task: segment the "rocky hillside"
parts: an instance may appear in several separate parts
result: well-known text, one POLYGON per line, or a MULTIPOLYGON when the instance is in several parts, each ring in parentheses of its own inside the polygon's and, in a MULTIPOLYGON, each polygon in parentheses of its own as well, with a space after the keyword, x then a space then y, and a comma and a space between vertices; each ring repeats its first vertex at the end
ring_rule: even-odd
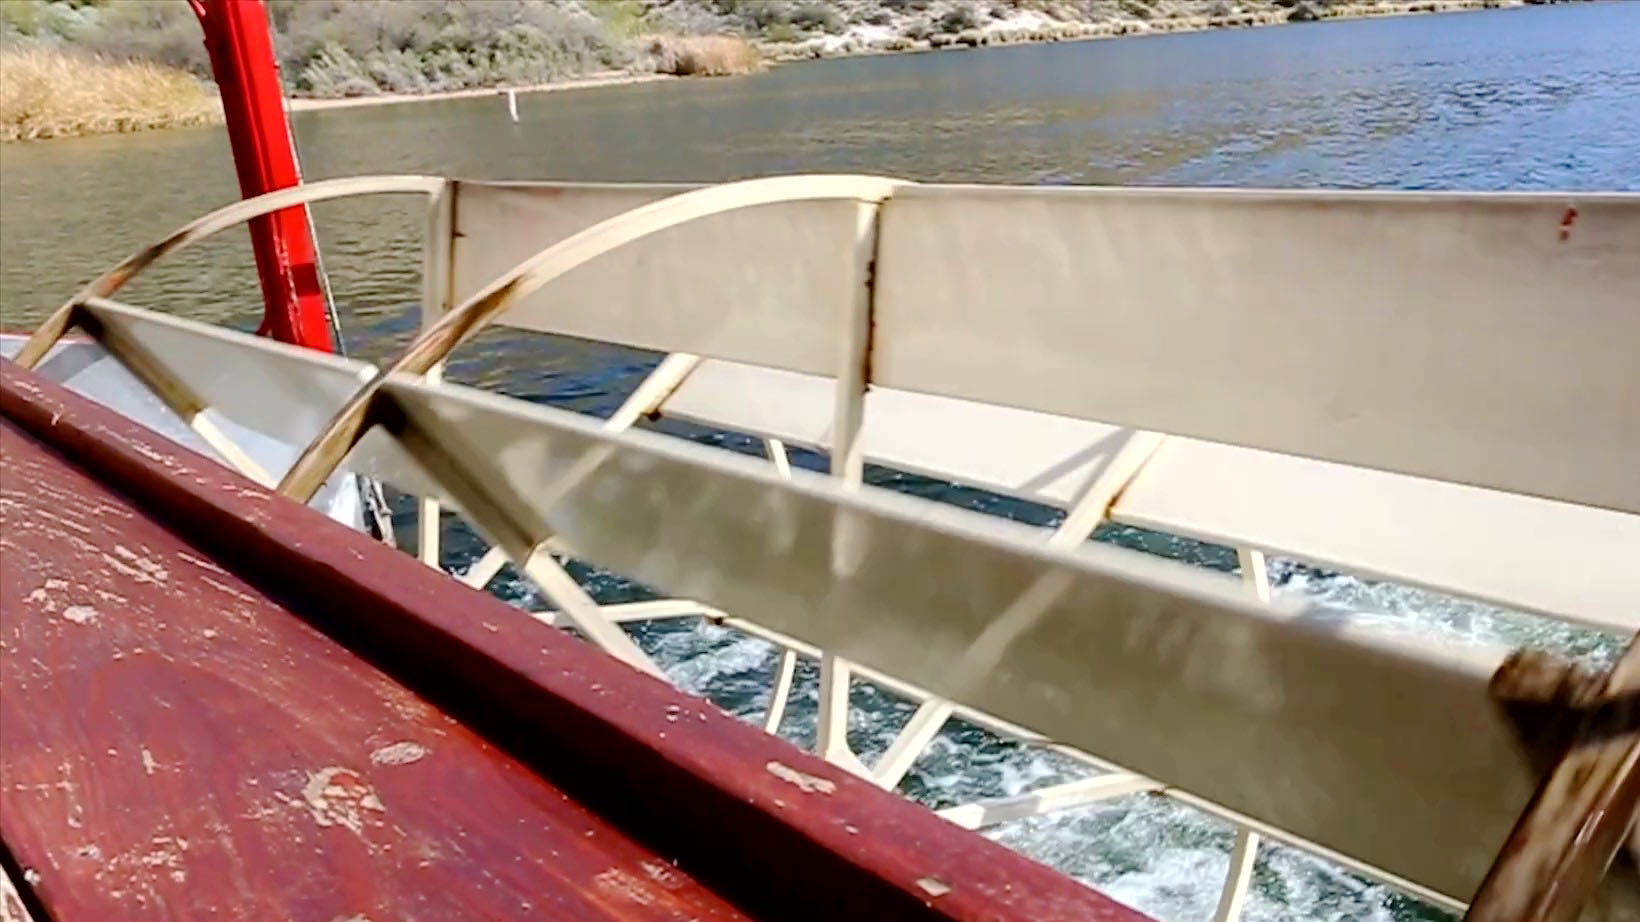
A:
MULTIPOLYGON (((435 92, 507 85, 540 84, 591 73, 617 71, 715 75, 755 71, 765 58, 778 60, 1261 25, 1330 18, 1517 5, 1523 0, 984 0, 267 0, 286 85, 294 95, 316 97, 435 92)), ((54 53, 159 63, 209 78, 209 67, 196 24, 185 0, 0 0, 0 40, 12 49, 44 47, 54 53)))
POLYGON ((751 38, 773 58, 812 57, 1038 41, 1054 41, 1227 27, 1244 27, 1335 18, 1447 11, 1521 5, 1524 0, 1236 0, 641 0, 642 20, 661 28, 684 32, 731 31, 751 38))

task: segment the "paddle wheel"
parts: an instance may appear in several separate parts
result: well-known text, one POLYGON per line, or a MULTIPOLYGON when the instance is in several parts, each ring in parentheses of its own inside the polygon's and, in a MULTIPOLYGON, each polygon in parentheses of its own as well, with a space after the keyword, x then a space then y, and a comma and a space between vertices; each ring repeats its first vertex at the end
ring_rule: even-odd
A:
POLYGON ((952 922, 1145 922, 1137 912, 972 831, 1120 796, 1166 798, 1223 821, 1236 837, 1215 920, 1240 918, 1261 848, 1279 842, 1479 922, 1627 922, 1640 914, 1634 835, 1640 791, 1640 644, 1596 670, 1538 651, 1461 648, 1385 635, 1311 600, 1271 592, 1265 554, 1500 604, 1630 641, 1640 628, 1633 343, 1640 341, 1640 197, 989 187, 849 175, 780 176, 708 187, 464 181, 435 176, 369 176, 300 183, 259 0, 199 1, 246 197, 135 253, 75 294, 0 364, 0 865, 0 918, 64 922, 143 918, 721 920, 901 919, 952 922), (426 200, 420 336, 381 367, 339 354, 306 210, 309 203, 382 193, 426 200), (664 355, 609 419, 595 420, 442 380, 450 354, 490 326, 618 343, 664 355), (267 311, 259 338, 114 301, 122 286, 159 259, 243 223, 250 225, 267 311), (1075 761, 1083 776, 1013 796, 925 809, 893 791, 952 718, 1075 761), (624 624, 693 618, 765 640, 780 652, 761 726, 677 690, 624 624), (322 514, 357 476, 419 498, 420 562, 322 514), (873 486, 868 462, 1063 510, 1051 532, 873 486), (1234 575, 1086 540, 1104 522, 1146 528, 1235 550, 1234 575), (915 711, 884 750, 868 754, 847 733, 853 681, 868 681, 915 711), (817 664, 815 753, 776 738, 802 660, 817 664), (753 436, 766 461, 641 429, 661 415, 753 436), (655 588, 656 598, 602 605, 568 572, 574 556, 655 588), (461 516, 490 547, 459 574, 440 569, 441 521, 461 516), (510 563, 546 605, 526 612, 482 591, 510 563), (792 464, 788 444, 824 453, 825 474, 792 464), (1317 327, 1354 348, 1318 355, 1317 327))

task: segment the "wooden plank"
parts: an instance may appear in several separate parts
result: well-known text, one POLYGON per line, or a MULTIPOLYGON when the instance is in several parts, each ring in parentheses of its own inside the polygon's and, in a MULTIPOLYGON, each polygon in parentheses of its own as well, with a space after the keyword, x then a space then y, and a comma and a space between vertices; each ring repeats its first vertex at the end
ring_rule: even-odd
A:
MULTIPOLYGON (((842 312, 864 282, 865 267, 856 250, 856 202, 845 200, 771 203, 706 217, 648 235, 575 269, 542 290, 522 297, 496 322, 521 328, 624 343, 649 349, 719 354, 755 362, 759 357, 810 371, 832 371, 843 341, 842 312)), ((578 185, 533 186, 460 183, 457 188, 457 235, 452 277, 457 305, 537 252, 607 218, 682 191, 687 187, 578 185)))
POLYGON ((491 182, 456 180, 451 188, 453 232, 450 268, 451 304, 458 304, 519 263, 547 246, 621 213, 694 188, 699 184, 491 182))
MULTIPOLYGON (((1640 570, 1626 564, 1640 546, 1640 516, 1186 438, 1169 437, 1126 486, 1109 514, 1114 520, 1231 546, 1249 547, 1366 576, 1418 585, 1606 629, 1640 630, 1640 570)), ((868 461, 1062 508, 1108 464, 1128 431, 1102 423, 878 387, 867 395, 862 441, 868 461)), ((710 359, 702 363, 663 407, 665 415, 823 449, 829 449, 831 382, 823 377, 710 359)))
MULTIPOLYGON (((754 917, 787 920, 832 920, 846 917, 943 920, 1077 920, 1081 922, 1142 922, 1141 916, 1042 866, 944 822, 924 809, 880 790, 624 665, 458 582, 279 497, 6 363, 0 365, 0 392, 6 417, 110 486, 140 499, 146 514, 163 514, 167 526, 256 591, 275 591, 289 609, 503 751, 586 808, 754 917)), ((56 783, 46 763, 38 783, 56 783)))
MULTIPOLYGON (((240 422, 247 417, 237 411, 231 416, 213 407, 197 414, 190 426, 98 341, 81 336, 57 343, 35 369, 40 375, 127 418, 140 422, 168 439, 229 464, 229 457, 214 446, 232 442, 262 470, 284 471, 300 448, 240 422), (212 432, 212 440, 203 439, 202 432, 212 432)), ((125 342, 138 344, 149 359, 157 357, 154 348, 175 349, 184 364, 217 369, 204 396, 220 396, 219 391, 230 391, 224 402, 237 407, 255 406, 257 414, 268 414, 268 394, 255 392, 265 380, 259 366, 270 359, 293 367, 277 373, 287 375, 292 383, 308 381, 322 394, 324 376, 332 356, 306 349, 294 349, 267 339, 198 324, 102 299, 92 299, 92 310, 126 314, 148 322, 121 327, 132 334, 125 342), (148 339, 145 328, 151 324, 180 333, 176 340, 148 339)), ((353 453, 374 470, 388 470, 412 493, 416 484, 405 458, 385 439, 369 438, 353 453)), ((314 499, 316 508, 326 509, 341 522, 358 522, 358 494, 352 478, 334 477, 314 499)), ((0 354, 10 356, 22 346, 23 339, 0 333, 0 354)), ((312 391, 284 393, 285 399, 313 397, 312 391)), ((303 411, 293 406, 291 416, 300 417, 303 411)))
MULTIPOLYGON (((867 393, 862 443, 868 460, 906 471, 958 482, 1064 508, 1100 473, 1124 440, 1123 429, 1102 423, 876 386, 867 393)), ((831 378, 721 360, 704 360, 661 409, 665 415, 777 439, 806 447, 831 448, 831 378)))
POLYGON ((353 392, 376 371, 374 367, 361 361, 286 344, 103 299, 93 299, 83 310, 122 345, 156 366, 206 405, 265 435, 296 445, 310 441, 353 392))
MULTIPOLYGON (((207 455, 215 456, 214 451, 154 393, 146 389, 139 380, 95 341, 78 334, 72 339, 66 338, 51 349, 36 368, 41 375, 124 416, 139 420, 167 438, 207 455)), ((0 333, 0 356, 10 358, 20 350, 26 341, 26 336, 0 333)))
MULTIPOLYGON (((1640 513, 1640 487, 1624 463, 1640 440, 1628 354, 1640 331, 1630 296, 1640 283, 1640 197, 1630 194, 1333 192, 906 185, 883 206, 872 371, 875 383, 1640 513)), ((823 374, 855 268, 846 258, 846 208, 809 203, 756 208, 661 232, 555 281, 501 321, 549 331, 823 374)), ((473 242, 457 268, 463 291, 475 290, 527 255, 629 205, 682 187, 464 186, 460 225, 473 242)))
POLYGON ((1229 576, 1103 544, 1062 551, 1041 547, 1041 532, 985 515, 883 491, 848 491, 809 471, 779 479, 766 462, 646 432, 611 435, 576 415, 450 385, 432 388, 407 380, 389 382, 382 394, 399 407, 398 431, 452 451, 473 507, 513 510, 497 527, 555 532, 583 557, 671 594, 755 617, 763 625, 1194 794, 1432 889, 1462 898, 1478 883, 1537 779, 1485 688, 1502 650, 1442 647, 1381 634, 1296 599, 1260 604, 1229 576), (854 554, 838 556, 831 539, 843 527, 855 533, 854 554), (578 461, 596 451, 606 459, 593 471, 578 461), (559 489, 572 471, 579 479, 576 491, 559 489))
POLYGON ((1519 495, 1188 439, 1167 439, 1111 510, 1114 520, 1182 535, 1255 548, 1369 576, 1436 589, 1607 630, 1630 632, 1640 629, 1640 570, 1631 565, 1640 549, 1640 516, 1519 495))
POLYGON ((979 400, 1640 514, 1640 482, 1632 468, 1640 437, 1634 350, 1640 339, 1640 194, 1507 194, 910 186, 898 190, 882 211, 873 379, 880 385, 979 400))
POLYGON ((0 764, 4 764, 2 835, 20 863, 40 876, 34 891, 58 921, 151 918, 454 918, 615 920, 745 920, 747 916, 528 769, 211 561, 206 551, 183 542, 143 511, 5 423, 5 505, 0 507, 1 577, 0 764))
MULTIPOLYGON (((95 297, 83 309, 113 336, 108 345, 140 354, 140 359, 180 382, 214 412, 234 424, 236 434, 254 433, 260 441, 274 440, 284 449, 274 469, 283 473, 299 448, 309 442, 362 384, 375 374, 377 368, 365 362, 302 348, 95 297)), ((349 470, 387 482, 414 495, 425 495, 433 489, 427 477, 391 440, 369 434, 353 449, 348 462, 349 470)), ((133 379, 130 387, 138 393, 147 393, 133 379)))

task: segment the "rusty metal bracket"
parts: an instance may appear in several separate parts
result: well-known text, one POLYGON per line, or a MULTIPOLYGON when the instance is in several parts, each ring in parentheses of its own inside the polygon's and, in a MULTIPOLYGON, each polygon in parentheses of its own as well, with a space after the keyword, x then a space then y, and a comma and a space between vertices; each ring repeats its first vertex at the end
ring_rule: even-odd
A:
POLYGON ((1610 673, 1598 674, 1539 651, 1517 651, 1493 675, 1490 692, 1515 722, 1530 757, 1543 768, 1542 780, 1472 901, 1464 922, 1574 922, 1596 903, 1597 891, 1611 870, 1606 886, 1640 886, 1633 850, 1622 849, 1633 833, 1640 804, 1640 640, 1638 636, 1610 673))

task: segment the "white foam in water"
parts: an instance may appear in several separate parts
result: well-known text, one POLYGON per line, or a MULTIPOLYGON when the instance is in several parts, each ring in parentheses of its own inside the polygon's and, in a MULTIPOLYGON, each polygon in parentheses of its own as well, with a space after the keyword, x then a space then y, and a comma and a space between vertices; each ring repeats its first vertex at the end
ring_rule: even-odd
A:
POLYGON ((1287 561, 1270 561, 1270 573, 1281 594, 1296 594, 1349 612, 1353 622, 1430 638, 1435 641, 1466 646, 1491 645, 1513 648, 1527 646, 1556 652, 1598 668, 1610 667, 1623 648, 1623 639, 1600 631, 1404 585, 1364 580, 1350 575, 1320 571, 1287 561))
MULTIPOLYGON (((1013 822, 985 831, 991 838, 1060 870, 1163 922, 1211 922, 1228 869, 1235 831, 1228 823, 1158 795, 1132 795, 1089 806, 1013 822)), ((1403 586, 1371 582, 1271 560, 1271 574, 1282 594, 1298 594, 1348 612, 1352 622, 1445 643, 1535 645, 1600 663, 1621 648, 1620 640, 1555 622, 1403 586)), ((1254 922, 1440 922, 1454 916, 1292 848, 1263 842, 1243 919, 1254 922)), ((1004 739, 954 720, 934 740, 901 785, 901 792, 935 809, 986 798, 1011 796, 1093 774, 1092 768, 1058 753, 1004 739)), ((751 722, 762 722, 771 691, 779 650, 771 643, 698 619, 658 623, 636 629, 639 640, 678 685, 751 722)), ((858 681, 852 693, 849 742, 869 764, 887 748, 915 706, 858 681)), ((817 668, 801 660, 781 736, 812 748, 818 708, 817 668)))
MULTIPOLYGON (((667 662, 666 673, 679 688, 697 695, 708 695, 725 681, 745 681, 749 672, 756 675, 756 680, 765 685, 778 651, 771 642, 700 621, 689 630, 670 633, 662 640, 659 649, 651 648, 650 653, 667 662)), ((767 706, 767 694, 758 703, 760 709, 767 706)))
POLYGON ((988 831, 988 836, 1021 852, 1060 869, 1117 900, 1165 922, 1206 922, 1211 919, 1228 866, 1233 832, 1227 824, 1172 801, 1148 795, 1133 795, 1077 809, 1013 822, 988 831))
MULTIPOLYGON (((1069 874, 1105 894, 1163 922, 1211 922, 1228 872, 1235 831, 1229 824, 1173 801, 1154 795, 1133 795, 1091 806, 1013 822, 986 832, 990 838, 1069 874)), ((1292 848, 1262 842, 1243 919, 1249 922, 1434 922, 1453 919, 1450 914, 1415 901, 1292 848)))

